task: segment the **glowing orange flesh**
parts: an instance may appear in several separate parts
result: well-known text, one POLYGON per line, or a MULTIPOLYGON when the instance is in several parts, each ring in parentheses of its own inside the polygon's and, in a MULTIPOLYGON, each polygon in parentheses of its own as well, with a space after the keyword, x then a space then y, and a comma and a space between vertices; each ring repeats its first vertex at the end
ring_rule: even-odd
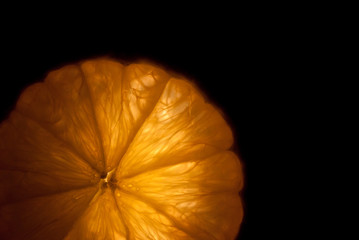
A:
POLYGON ((65 67, 50 73, 44 82, 35 84, 25 90, 9 118, 0 125, 0 239, 65 239, 69 240, 88 239, 207 239, 233 239, 238 232, 243 213, 239 193, 243 184, 240 163, 236 155, 228 150, 233 143, 231 130, 217 110, 205 101, 199 92, 188 81, 172 77, 162 70, 148 64, 134 64, 126 66, 112 60, 96 59, 65 67))

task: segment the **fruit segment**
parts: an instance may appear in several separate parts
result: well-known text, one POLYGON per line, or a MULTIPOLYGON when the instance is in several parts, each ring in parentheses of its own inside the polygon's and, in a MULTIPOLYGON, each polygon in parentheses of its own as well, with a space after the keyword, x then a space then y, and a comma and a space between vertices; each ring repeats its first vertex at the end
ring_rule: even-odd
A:
MULTIPOLYGON (((243 182, 240 174, 242 170, 238 158, 231 152, 225 151, 202 160, 194 159, 170 166, 148 171, 134 177, 124 180, 120 183, 119 188, 131 195, 135 196, 146 203, 150 203, 154 206, 158 213, 169 217, 172 221, 169 225, 183 230, 196 239, 233 239, 238 231, 239 225, 242 218, 241 211, 241 203, 237 193, 242 188, 243 182)), ((135 217, 140 218, 140 215, 130 217, 133 219, 135 217)))
POLYGON ((233 140, 231 131, 226 123, 218 111, 204 100, 191 84, 183 80, 171 79, 168 83, 152 112, 143 124, 126 152, 119 165, 116 176, 120 179, 130 177, 146 171, 181 162, 186 161, 203 159, 211 155, 229 148, 232 144, 233 140))
POLYGON ((128 230, 123 222, 123 218, 119 209, 116 202, 113 194, 109 188, 107 188, 98 193, 94 198, 83 215, 77 220, 72 229, 68 235, 64 240, 76 240, 80 239, 93 240, 109 240, 113 239, 120 240, 126 240, 128 230))
POLYGON ((133 64, 124 68, 120 63, 106 60, 101 60, 97 61, 86 61, 80 66, 83 72, 89 89, 93 107, 98 124, 98 127, 106 161, 106 170, 107 172, 115 168, 130 144, 135 134, 142 124, 145 119, 150 113, 163 90, 169 77, 164 71, 149 65, 144 65, 133 64))
POLYGON ((0 206, 0 239, 12 240, 25 239, 30 240, 41 239, 62 240, 75 222, 83 213, 91 200, 97 191, 96 186, 57 194, 33 198, 28 200, 6 205, 0 206))
POLYGON ((16 111, 11 114, 8 120, 1 124, 0 129, 0 205, 16 201, 25 200, 29 198, 61 192, 93 185, 99 180, 99 174, 74 152, 69 149, 67 144, 42 127, 39 123, 22 115, 16 111))
POLYGON ((171 218, 168 217, 157 210, 155 206, 143 200, 138 198, 134 195, 125 193, 117 190, 115 195, 117 203, 123 215, 127 225, 128 229, 128 239, 133 240, 162 239, 184 240, 199 239, 197 238, 193 238, 185 232, 179 228, 175 226, 171 218))
POLYGON ((104 158, 95 116, 87 84, 78 66, 72 65, 50 73, 46 78, 44 83, 35 84, 26 89, 19 99, 16 109, 24 115, 24 118, 30 118, 37 122, 60 140, 68 144, 69 149, 75 151, 95 169, 99 172, 103 172, 105 162, 104 158))

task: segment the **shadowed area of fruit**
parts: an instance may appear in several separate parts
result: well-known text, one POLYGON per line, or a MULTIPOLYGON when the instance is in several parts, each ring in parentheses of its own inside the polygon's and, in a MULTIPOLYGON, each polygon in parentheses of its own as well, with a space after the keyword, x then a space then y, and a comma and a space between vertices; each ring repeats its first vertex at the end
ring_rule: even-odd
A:
POLYGON ((133 64, 125 66, 113 60, 102 58, 82 62, 51 72, 43 82, 31 85, 22 93, 13 112, 0 126, 0 239, 64 239, 68 240, 91 239, 234 239, 239 231, 243 213, 239 192, 242 188, 243 178, 239 159, 230 149, 233 143, 232 132, 218 110, 206 101, 198 90, 187 80, 174 77, 162 70, 149 64, 133 64))

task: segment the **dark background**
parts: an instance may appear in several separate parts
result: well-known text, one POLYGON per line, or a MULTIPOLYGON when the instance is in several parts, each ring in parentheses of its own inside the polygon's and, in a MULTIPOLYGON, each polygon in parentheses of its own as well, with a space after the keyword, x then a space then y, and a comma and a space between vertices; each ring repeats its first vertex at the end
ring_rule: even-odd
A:
POLYGON ((355 93, 346 93, 357 89, 351 85, 352 76, 346 76, 354 66, 355 52, 350 41, 354 39, 351 24, 354 15, 334 4, 313 3, 251 2, 230 4, 216 1, 199 4, 178 4, 171 2, 157 6, 151 1, 147 3, 133 2, 135 6, 125 6, 128 2, 120 1, 120 6, 100 6, 97 1, 93 6, 90 2, 78 9, 74 4, 58 3, 50 8, 44 2, 36 8, 32 2, 31 7, 17 4, 14 12, 5 7, 0 17, 0 120, 5 119, 14 107, 17 99, 24 88, 35 82, 43 80, 49 71, 83 59, 106 56, 129 62, 145 59, 178 73, 195 82, 213 104, 222 109, 226 119, 233 129, 235 139, 234 150, 240 157, 244 168, 245 186, 242 193, 245 213, 238 239, 306 239, 316 231, 320 236, 325 232, 332 234, 335 228, 325 224, 322 230, 319 226, 323 218, 335 224, 339 221, 331 215, 336 211, 341 211, 341 205, 336 202, 326 205, 337 194, 338 166, 348 166, 342 163, 343 155, 330 162, 324 153, 331 155, 336 149, 333 132, 347 125, 344 106, 354 102, 355 93), (328 197, 322 199, 317 197, 323 190, 323 186, 328 187, 328 197), (330 171, 324 168, 329 165, 336 169, 330 171), (336 117, 344 119, 344 124, 337 121, 336 117), (343 95, 351 99, 341 102, 343 95), (323 171, 329 175, 322 178, 323 171))
POLYGON ((116 34, 109 35, 109 29, 98 28, 94 29, 80 29, 74 34, 61 24, 52 27, 52 31, 33 31, 13 35, 9 33, 5 34, 1 48, 3 62, 1 66, 0 105, 0 120, 5 119, 14 107, 17 99, 24 88, 36 82, 44 79, 49 71, 83 59, 105 56, 129 62, 145 59, 178 73, 195 82, 205 94, 210 102, 222 109, 226 119, 232 128, 235 139, 233 149, 239 156, 242 162, 245 176, 245 184, 242 194, 245 214, 238 239, 255 239, 266 236, 278 236, 272 234, 269 226, 280 225, 274 203, 276 175, 270 172, 283 163, 279 161, 278 148, 285 148, 276 144, 282 133, 278 128, 289 116, 281 113, 279 118, 278 104, 286 101, 280 93, 283 88, 289 96, 292 88, 283 81, 287 72, 291 67, 291 60, 288 56, 293 53, 291 45, 277 37, 276 33, 266 28, 259 29, 252 26, 246 28, 246 24, 211 27, 206 29, 200 26, 191 28, 191 33, 178 28, 174 31, 163 33, 164 26, 139 32, 118 28, 116 34))

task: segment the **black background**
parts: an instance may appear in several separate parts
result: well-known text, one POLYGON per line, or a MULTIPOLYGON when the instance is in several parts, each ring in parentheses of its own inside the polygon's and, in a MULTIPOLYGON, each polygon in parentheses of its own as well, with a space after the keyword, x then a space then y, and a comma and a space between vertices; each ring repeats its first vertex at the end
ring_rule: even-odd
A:
MULTIPOLYGON (((287 71, 291 66, 289 55, 292 53, 292 47, 268 28, 255 28, 245 23, 237 24, 233 22, 227 28, 222 25, 205 28, 201 25, 192 26, 190 32, 180 28, 173 27, 174 31, 169 31, 165 25, 155 28, 149 27, 139 32, 135 29, 128 30, 121 27, 115 29, 98 27, 68 31, 67 26, 61 24, 51 27, 51 31, 39 30, 13 35, 13 32, 4 34, 2 53, 0 96, 0 119, 5 119, 13 108, 22 90, 35 82, 43 80, 49 71, 80 60, 105 56, 130 62, 146 59, 167 69, 178 73, 195 82, 204 93, 209 101, 221 109, 233 130, 235 141, 233 149, 239 156, 242 162, 245 176, 245 185, 242 194, 245 214, 238 239, 254 239, 265 236, 277 236, 269 234, 269 225, 276 224, 275 208, 272 204, 274 192, 273 187, 276 177, 269 172, 280 163, 276 143, 282 132, 276 129, 288 116, 278 118, 278 103, 284 101, 279 93, 283 87, 283 80, 287 71)), ((287 88, 286 91, 290 96, 291 90, 287 88)))

